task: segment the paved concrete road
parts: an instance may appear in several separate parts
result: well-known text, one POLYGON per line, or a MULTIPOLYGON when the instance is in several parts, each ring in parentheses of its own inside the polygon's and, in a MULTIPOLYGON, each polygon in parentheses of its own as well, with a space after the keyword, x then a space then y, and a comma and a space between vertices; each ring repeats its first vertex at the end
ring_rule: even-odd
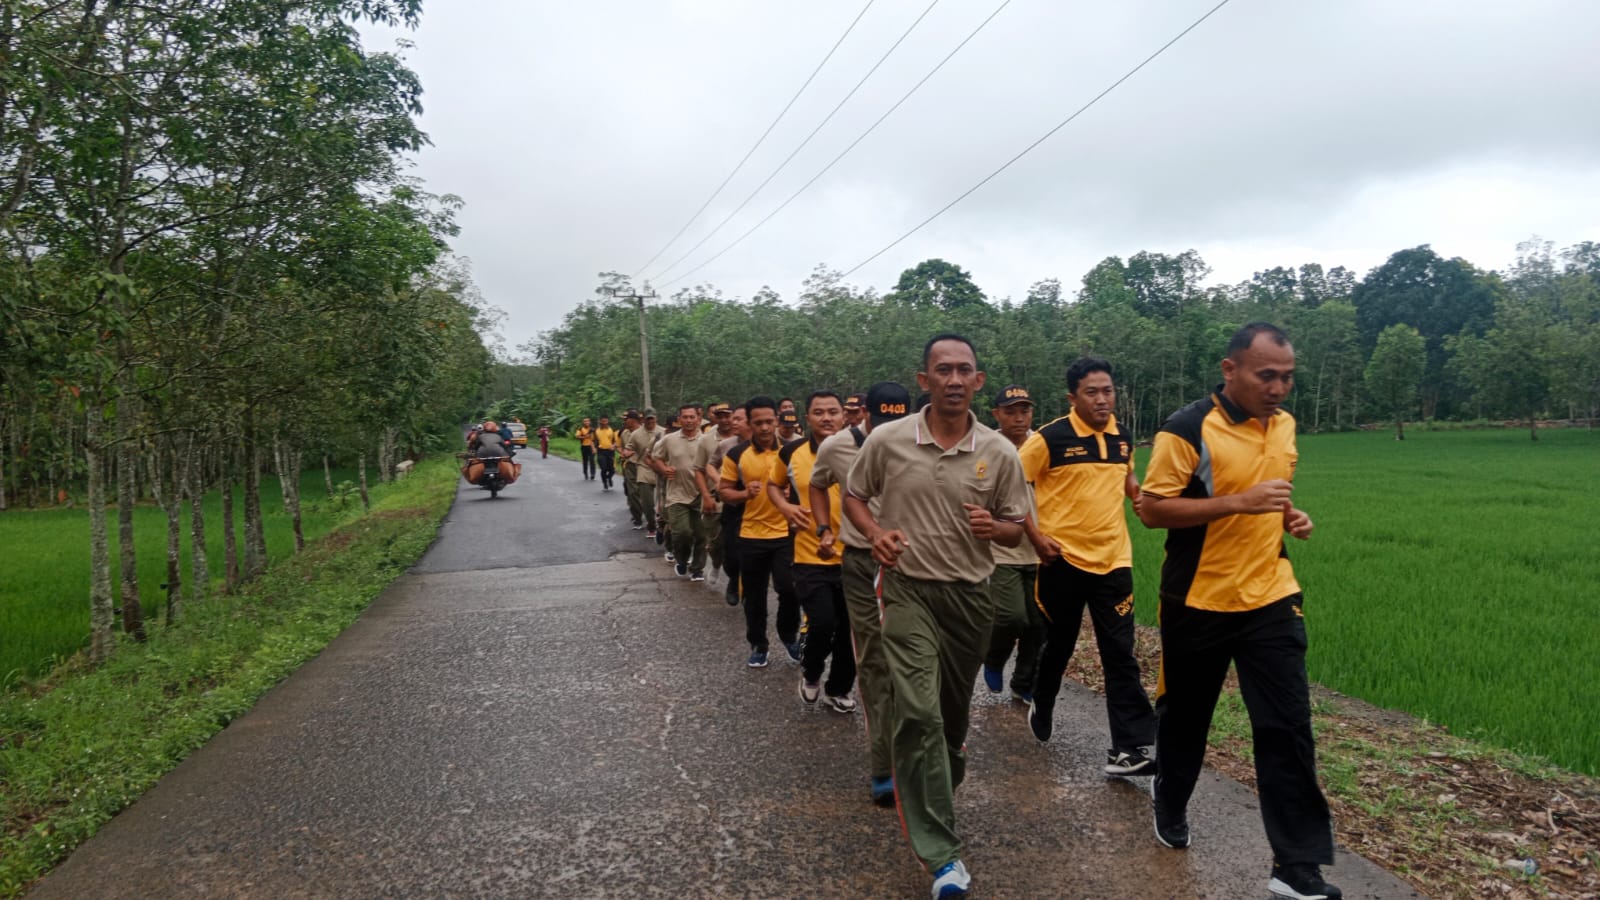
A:
MULTIPOLYGON (((240 896, 257 897, 927 897, 929 880, 910 851, 895 814, 868 803, 863 717, 805 707, 797 697, 798 667, 782 660, 763 670, 746 669, 740 612, 723 604, 721 585, 680 582, 641 534, 629 530, 622 496, 580 479, 576 463, 525 457, 523 480, 493 501, 480 491, 463 489, 434 549, 328 648, 178 768, 35 888, 35 898, 240 896)), ((1203 778, 1191 810, 1196 845, 1186 853, 1159 848, 1151 833, 1147 781, 1103 778, 1104 712, 1097 696, 1078 688, 1061 698, 1056 739, 1042 747, 1029 736, 1022 706, 979 691, 969 745, 973 762, 957 803, 977 896, 993 898, 1263 898, 1269 858, 1252 793, 1217 776, 1203 778)), ((1331 874, 1350 897, 1413 897, 1412 890, 1360 858, 1344 854, 1331 874)))

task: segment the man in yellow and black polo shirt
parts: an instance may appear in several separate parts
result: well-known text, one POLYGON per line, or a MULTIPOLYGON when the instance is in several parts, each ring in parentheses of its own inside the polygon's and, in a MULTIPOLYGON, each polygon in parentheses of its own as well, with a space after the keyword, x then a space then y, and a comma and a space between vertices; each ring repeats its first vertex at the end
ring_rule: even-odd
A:
POLYGON ((574 436, 580 443, 582 473, 584 480, 593 480, 595 472, 595 444, 594 431, 590 417, 583 417, 579 428, 574 432, 574 436))
POLYGON ((1103 359, 1081 357, 1067 368, 1069 414, 1042 427, 1021 449, 1024 472, 1034 485, 1038 517, 1030 536, 1040 560, 1037 604, 1049 623, 1028 723, 1037 739, 1047 741, 1053 731, 1053 710, 1064 672, 1075 649, 1085 609, 1089 611, 1105 679, 1105 696, 1111 742, 1104 771, 1113 775, 1151 775, 1156 771, 1150 747, 1155 743, 1156 720, 1134 652, 1136 630, 1133 612, 1132 550, 1125 514, 1125 500, 1139 493, 1133 470, 1132 438, 1120 429, 1114 415, 1116 395, 1112 366, 1103 359))
POLYGON ((897 801, 913 848, 933 876, 933 896, 965 896, 971 878, 960 858, 961 841, 955 827, 953 792, 965 777, 965 739, 970 721, 971 687, 980 666, 994 612, 988 581, 995 567, 990 542, 1014 547, 1021 541, 1030 503, 1015 446, 972 414, 972 400, 985 381, 970 340, 957 334, 938 334, 926 344, 918 383, 930 396, 930 405, 919 414, 875 428, 850 470, 845 512, 869 539, 882 573, 883 645, 893 683, 892 746, 897 801), (872 514, 868 501, 882 496, 881 515, 872 514))
POLYGON ((790 581, 792 554, 788 523, 766 493, 766 485, 777 457, 776 429, 777 419, 776 405, 770 397, 756 396, 745 405, 752 438, 728 450, 721 467, 719 489, 724 503, 743 505, 738 546, 741 589, 745 613, 747 639, 752 649, 746 664, 753 669, 768 665, 767 619, 768 615, 767 587, 770 578, 778 594, 777 633, 792 661, 800 661, 799 629, 800 609, 790 581))
POLYGON ((1190 843, 1186 807, 1202 766, 1212 714, 1230 662, 1234 664, 1251 724, 1262 816, 1274 857, 1268 890, 1280 897, 1340 897, 1340 891, 1323 881, 1319 866, 1333 863, 1332 821, 1316 773, 1305 658, 1306 642, 1302 594, 1286 552, 1284 534, 1309 539, 1313 522, 1290 498, 1297 459, 1294 418, 1281 407, 1292 385, 1296 356, 1282 329, 1258 321, 1234 333, 1221 364, 1224 382, 1213 394, 1174 413, 1159 431, 1136 510, 1147 527, 1168 529, 1160 592, 1162 663, 1158 687, 1157 774, 1153 791, 1155 831, 1163 845, 1180 849, 1190 843))
POLYGON ((598 471, 604 490, 609 492, 613 486, 615 453, 619 444, 619 436, 615 430, 611 428, 609 417, 602 415, 599 420, 599 425, 594 432, 594 438, 598 471))
POLYGON ((837 432, 843 420, 842 401, 834 391, 815 391, 805 401, 808 436, 783 446, 772 469, 768 487, 769 497, 793 527, 792 570, 794 590, 805 614, 808 630, 803 652, 800 696, 809 705, 825 695, 824 703, 838 713, 854 712, 857 702, 850 696, 855 680, 856 668, 841 578, 840 557, 830 546, 825 552, 819 543, 822 535, 838 532, 843 509, 837 484, 832 488, 822 520, 813 514, 811 492, 813 469, 821 441, 837 432), (821 683, 824 669, 828 669, 827 684, 821 683))

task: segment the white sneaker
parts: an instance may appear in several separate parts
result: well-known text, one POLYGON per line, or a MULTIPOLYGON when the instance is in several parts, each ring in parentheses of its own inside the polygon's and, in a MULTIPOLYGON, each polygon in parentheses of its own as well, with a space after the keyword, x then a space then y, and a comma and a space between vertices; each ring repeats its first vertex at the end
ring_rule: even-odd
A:
POLYGON ((936 900, 943 898, 968 896, 972 878, 962 862, 958 860, 942 866, 936 873, 932 886, 932 897, 936 900))

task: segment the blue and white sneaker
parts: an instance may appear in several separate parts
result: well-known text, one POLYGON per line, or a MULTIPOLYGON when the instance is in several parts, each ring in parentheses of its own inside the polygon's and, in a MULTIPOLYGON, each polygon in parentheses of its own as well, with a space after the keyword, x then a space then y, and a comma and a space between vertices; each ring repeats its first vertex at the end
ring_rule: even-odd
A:
POLYGON ((934 880, 932 886, 932 897, 936 900, 943 898, 968 896, 970 891, 971 877, 963 863, 958 859, 941 867, 934 874, 934 880))
POLYGON ((895 803, 894 781, 892 776, 871 776, 871 799, 874 804, 885 807, 893 807, 895 803))
POLYGON ((1004 673, 1002 669, 998 669, 992 668, 985 664, 982 669, 983 677, 984 681, 989 692, 996 694, 1001 693, 1004 687, 1004 673))
POLYGON ((768 663, 768 654, 766 650, 753 649, 748 659, 747 666, 751 668, 767 667, 768 663))
POLYGON ((791 660, 798 663, 802 658, 803 646, 800 640, 783 642, 784 647, 791 660))

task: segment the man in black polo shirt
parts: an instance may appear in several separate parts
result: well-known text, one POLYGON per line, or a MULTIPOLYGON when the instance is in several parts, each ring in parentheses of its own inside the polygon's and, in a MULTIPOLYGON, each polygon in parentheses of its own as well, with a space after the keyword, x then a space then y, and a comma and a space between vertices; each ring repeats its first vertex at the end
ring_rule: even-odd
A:
POLYGON ((1333 863, 1331 816, 1317 780, 1305 659, 1306 641, 1302 594, 1287 555, 1283 533, 1304 541, 1312 534, 1312 520, 1290 500, 1297 459, 1294 418, 1281 407, 1294 381, 1295 355, 1282 329, 1257 321, 1234 333, 1221 364, 1225 383, 1211 395, 1176 412, 1159 431, 1136 509, 1146 527, 1168 529, 1160 592, 1162 659, 1157 701, 1157 773, 1153 789, 1154 830, 1162 845, 1182 849, 1191 842, 1185 808, 1201 770, 1212 714, 1230 662, 1236 667, 1241 693, 1251 721, 1257 782, 1266 834, 1274 856, 1269 889, 1274 896, 1306 900, 1343 897, 1341 891, 1323 880, 1318 867, 1333 863))

